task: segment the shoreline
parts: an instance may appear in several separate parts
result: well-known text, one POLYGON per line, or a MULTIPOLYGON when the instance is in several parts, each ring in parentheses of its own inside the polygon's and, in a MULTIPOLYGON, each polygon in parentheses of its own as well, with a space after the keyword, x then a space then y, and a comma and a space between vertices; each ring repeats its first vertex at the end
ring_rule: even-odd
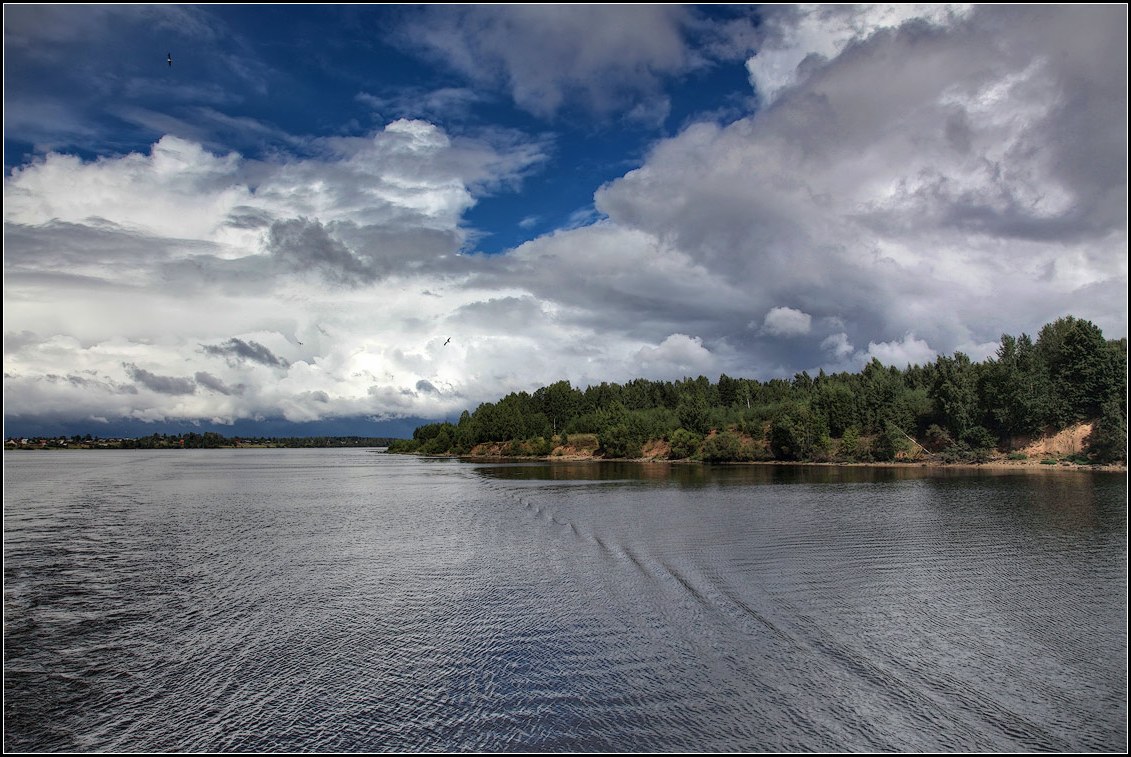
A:
POLYGON ((1017 471, 1045 471, 1127 473, 1127 465, 1090 465, 1059 461, 1055 464, 1045 464, 1038 460, 1015 461, 1011 460, 993 460, 982 463, 950 463, 938 461, 841 462, 787 461, 742 461, 715 463, 686 459, 634 458, 610 458, 580 455, 534 456, 433 455, 424 455, 410 452, 413 456, 436 459, 455 459, 467 462, 482 463, 517 462, 573 463, 588 463, 623 462, 677 465, 760 466, 793 466, 843 468, 885 468, 1017 471))

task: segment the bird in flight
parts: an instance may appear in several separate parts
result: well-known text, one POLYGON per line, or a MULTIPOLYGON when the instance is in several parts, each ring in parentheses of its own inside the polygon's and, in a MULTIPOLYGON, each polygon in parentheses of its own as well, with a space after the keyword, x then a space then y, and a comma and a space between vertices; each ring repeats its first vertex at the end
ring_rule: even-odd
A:
POLYGON ((448 337, 443 346, 447 346, 448 342, 449 344, 451 340, 451 337, 448 337))
POLYGON ((172 58, 171 53, 167 53, 167 62, 169 66, 172 66, 173 61, 172 58))

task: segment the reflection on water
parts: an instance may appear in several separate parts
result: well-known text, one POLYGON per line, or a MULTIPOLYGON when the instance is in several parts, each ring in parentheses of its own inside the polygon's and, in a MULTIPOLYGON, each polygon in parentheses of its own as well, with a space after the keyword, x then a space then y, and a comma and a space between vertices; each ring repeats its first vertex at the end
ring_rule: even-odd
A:
POLYGON ((38 751, 1117 751, 1126 750, 1126 481, 1120 475, 1064 472, 610 463, 475 464, 374 454, 360 449, 5 454, 5 748, 38 751))

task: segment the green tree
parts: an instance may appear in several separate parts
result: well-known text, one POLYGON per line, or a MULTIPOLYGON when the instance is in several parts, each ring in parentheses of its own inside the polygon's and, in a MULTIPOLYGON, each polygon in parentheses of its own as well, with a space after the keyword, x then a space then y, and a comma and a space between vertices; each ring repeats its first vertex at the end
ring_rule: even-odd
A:
POLYGON ((975 425, 979 409, 977 398, 975 369, 968 356, 960 352, 956 352, 953 357, 940 356, 935 362, 936 370, 929 396, 934 404, 934 417, 940 425, 948 431, 953 438, 961 438, 975 425))
POLYGON ((618 458, 640 458, 642 440, 634 434, 626 423, 619 423, 610 426, 598 435, 601 449, 606 456, 618 458))
POLYGON ((1107 464, 1126 462, 1128 441, 1127 422, 1127 403, 1114 398, 1109 398, 1101 409, 1101 414, 1086 442, 1086 453, 1093 462, 1099 464, 1107 464))
POLYGON ((533 398, 549 421, 553 433, 557 433, 565 429, 570 419, 579 412, 583 398, 582 394, 571 386, 569 382, 562 380, 534 392, 533 398))
POLYGON ((860 460, 863 456, 863 450, 858 429, 854 426, 849 426, 844 432, 840 442, 840 453, 842 457, 850 461, 855 461, 860 460))
POLYGON ((781 460, 807 460, 817 452, 829 446, 828 429, 823 416, 810 410, 807 405, 797 405, 779 413, 773 420, 770 433, 770 448, 774 458, 781 460))
POLYGON ((855 404, 855 395, 848 386, 840 382, 823 381, 816 389, 813 395, 812 403, 814 410, 824 416, 830 434, 835 437, 841 437, 849 427, 857 423, 857 414, 855 404))
POLYGON ((874 440, 871 451, 875 459, 879 461, 890 461, 896 459, 899 453, 907 451, 909 445, 906 437, 896 424, 890 420, 885 422, 883 431, 874 440))
POLYGON ((1125 383, 1125 371, 1113 355, 1100 329, 1089 321, 1066 316, 1041 328, 1036 345, 1037 351, 1047 368, 1051 384, 1052 403, 1050 420, 1058 429, 1076 421, 1097 417, 1104 402, 1117 393, 1121 375, 1125 383))
POLYGON ((699 434, 705 434, 710 430, 709 409, 707 402, 703 395, 693 391, 681 398, 677 406, 676 411, 681 427, 699 434))
POLYGON ((995 359, 987 360, 983 367, 981 378, 981 391, 983 407, 988 424, 1003 438, 1021 434, 1031 435, 1039 432, 1046 421, 1049 401, 1049 383, 1043 364, 1038 358, 1036 347, 1025 333, 1016 339, 1003 333, 995 359))

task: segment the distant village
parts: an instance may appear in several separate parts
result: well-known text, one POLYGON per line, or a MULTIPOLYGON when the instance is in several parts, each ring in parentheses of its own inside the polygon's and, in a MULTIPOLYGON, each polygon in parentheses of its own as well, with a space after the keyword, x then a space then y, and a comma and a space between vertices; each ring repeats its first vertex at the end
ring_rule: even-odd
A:
POLYGON ((76 448, 86 449, 119 448, 124 440, 116 438, 93 438, 88 434, 86 437, 73 437, 69 439, 64 437, 58 437, 6 438, 4 444, 5 449, 53 449, 76 448))

